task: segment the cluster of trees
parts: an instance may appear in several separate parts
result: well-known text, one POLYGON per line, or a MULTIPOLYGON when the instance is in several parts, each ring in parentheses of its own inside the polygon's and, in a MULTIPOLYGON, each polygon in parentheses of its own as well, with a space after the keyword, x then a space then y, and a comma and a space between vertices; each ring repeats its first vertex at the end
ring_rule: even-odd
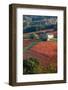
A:
POLYGON ((47 34, 43 32, 40 32, 39 35, 34 33, 30 34, 30 37, 28 38, 33 39, 37 39, 42 41, 46 41, 47 39, 47 34))
POLYGON ((51 63, 46 69, 43 65, 42 67, 36 58, 33 58, 31 57, 27 60, 23 60, 23 74, 34 74, 47 73, 56 73, 57 72, 55 64, 52 65, 51 63))

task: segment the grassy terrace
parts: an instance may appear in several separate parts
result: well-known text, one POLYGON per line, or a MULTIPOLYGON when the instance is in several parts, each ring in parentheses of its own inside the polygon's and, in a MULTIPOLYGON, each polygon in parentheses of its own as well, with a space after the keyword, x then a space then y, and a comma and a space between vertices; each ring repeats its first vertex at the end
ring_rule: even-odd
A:
POLYGON ((39 42, 41 42, 41 39, 40 39, 35 42, 33 42, 29 45, 23 49, 23 52, 25 52, 29 49, 31 48, 39 42))

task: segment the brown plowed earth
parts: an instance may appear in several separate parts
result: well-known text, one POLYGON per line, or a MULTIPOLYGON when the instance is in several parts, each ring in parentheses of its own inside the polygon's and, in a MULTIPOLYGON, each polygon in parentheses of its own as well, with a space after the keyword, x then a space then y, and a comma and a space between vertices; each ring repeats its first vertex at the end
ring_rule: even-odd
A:
MULTIPOLYGON (((32 48, 28 50, 23 54, 23 58, 26 59, 30 57, 32 57, 37 58, 41 65, 45 66, 46 67, 50 64, 55 64, 57 67, 57 42, 53 41, 43 41, 41 42, 40 42, 32 47, 32 48)), ((24 40, 24 45, 27 45, 28 47, 29 43, 31 43, 30 39, 29 42, 27 39, 25 42, 24 40)))

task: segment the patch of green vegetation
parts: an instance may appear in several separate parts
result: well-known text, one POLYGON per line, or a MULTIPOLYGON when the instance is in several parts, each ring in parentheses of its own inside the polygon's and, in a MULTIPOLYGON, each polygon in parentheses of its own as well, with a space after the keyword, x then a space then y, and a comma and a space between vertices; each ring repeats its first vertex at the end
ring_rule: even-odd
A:
POLYGON ((32 42, 31 44, 24 48, 23 47, 23 52, 27 52, 26 51, 31 48, 39 42, 32 42))
POLYGON ((44 66, 40 65, 40 64, 36 58, 33 58, 31 57, 27 60, 23 60, 23 74, 34 74, 47 73, 55 73, 56 71, 56 69, 55 64, 51 64, 47 66, 49 67, 45 68, 44 66))
POLYGON ((49 64, 47 68, 47 72, 50 73, 56 73, 57 71, 57 69, 55 64, 49 64))
POLYGON ((23 63, 23 74, 32 74, 37 73, 36 70, 38 64, 39 66, 39 62, 34 58, 30 57, 28 60, 24 60, 23 63))
POLYGON ((43 41, 40 39, 36 40, 38 41, 33 42, 29 45, 28 46, 23 48, 23 52, 25 52, 29 49, 31 48, 39 42, 43 41))

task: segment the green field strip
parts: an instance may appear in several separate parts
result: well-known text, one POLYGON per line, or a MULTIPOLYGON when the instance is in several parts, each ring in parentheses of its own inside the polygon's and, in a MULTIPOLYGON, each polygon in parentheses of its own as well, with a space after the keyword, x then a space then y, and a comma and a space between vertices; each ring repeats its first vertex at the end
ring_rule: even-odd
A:
POLYGON ((23 49, 23 52, 25 52, 29 49, 31 48, 39 42, 42 40, 40 39, 35 42, 33 42, 29 45, 23 49))

